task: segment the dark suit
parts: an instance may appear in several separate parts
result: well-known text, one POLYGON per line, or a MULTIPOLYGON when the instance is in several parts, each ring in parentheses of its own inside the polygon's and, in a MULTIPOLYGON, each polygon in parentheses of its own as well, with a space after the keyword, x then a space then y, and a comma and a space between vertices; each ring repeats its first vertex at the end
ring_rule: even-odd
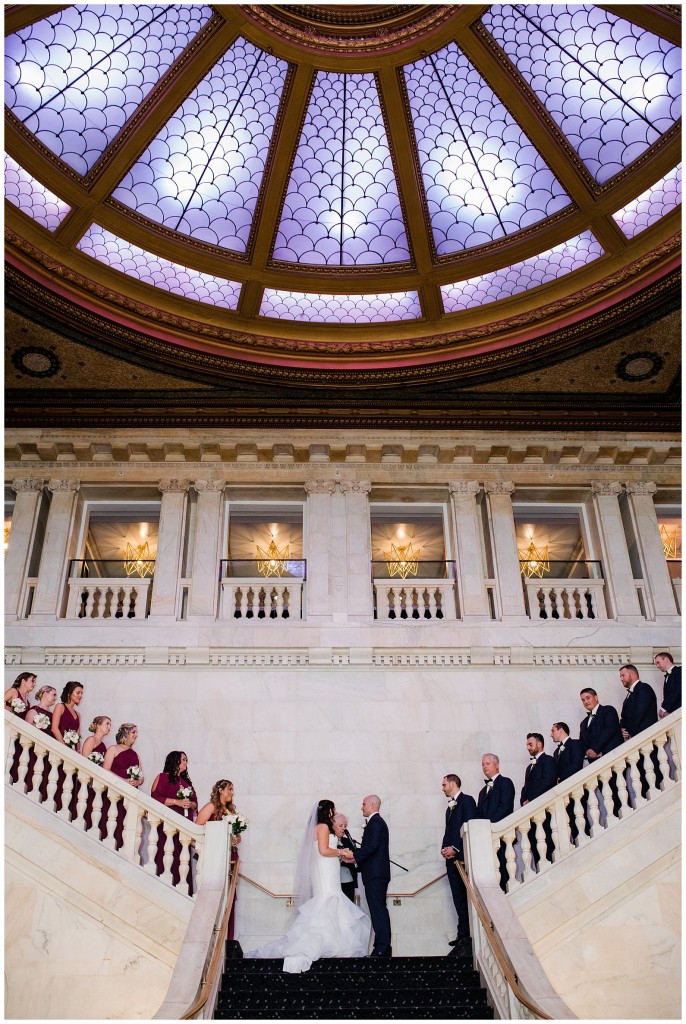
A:
POLYGON ((557 747, 553 755, 556 767, 556 779, 558 783, 566 780, 579 771, 583 766, 585 751, 580 741, 568 737, 561 746, 557 747), (564 745, 564 751, 560 748, 564 745))
MULTIPOLYGON (((619 746, 623 741, 617 713, 614 707, 597 704, 593 717, 588 716, 580 723, 580 734, 579 738, 585 755, 587 750, 593 749, 599 758, 619 746)), ((591 762, 598 758, 587 758, 591 762)))
POLYGON ((460 834, 463 823, 477 817, 477 809, 473 797, 460 792, 455 798, 455 807, 446 809, 445 828, 441 848, 452 847, 455 851, 455 858, 446 860, 446 871, 454 904, 458 917, 458 925, 457 934, 458 938, 470 938, 470 932, 467 895, 465 886, 456 866, 456 861, 464 862, 463 841, 460 834))
MULTIPOLYGON (((494 778, 490 793, 486 785, 479 793, 477 804, 477 817, 494 823, 498 822, 513 812, 515 796, 515 788, 512 780, 499 774, 494 778)), ((505 857, 505 843, 501 840, 497 855, 500 869, 500 888, 507 893, 508 876, 505 857)))
POLYGON ((668 713, 675 711, 682 706, 681 695, 681 666, 674 665, 665 679, 663 698, 661 706, 662 710, 668 713))
MULTIPOLYGON (((556 765, 553 757, 545 753, 541 753, 537 758, 535 763, 531 761, 526 770, 524 785, 521 792, 520 803, 531 802, 551 789, 556 785, 556 765)), ((547 812, 544 820, 543 827, 546 843, 547 859, 552 861, 553 853, 551 822, 551 814, 547 812)), ((528 834, 534 863, 538 864, 540 857, 537 846, 536 826, 533 822, 528 834)))
POLYGON ((355 853, 355 866, 359 869, 364 885, 374 933, 374 943, 372 954, 390 955, 391 945, 391 932, 390 919, 386 905, 386 896, 390 877, 389 834, 387 825, 377 812, 370 816, 364 830, 361 843, 355 853))
POLYGON ((620 727, 626 730, 631 738, 658 721, 657 712, 657 701, 656 694, 650 685, 638 680, 633 685, 632 691, 627 693, 622 708, 620 720, 620 727))
MULTIPOLYGON (((347 867, 353 878, 348 881, 341 881, 341 888, 345 895, 353 902, 355 901, 355 893, 357 885, 357 870, 354 864, 350 864, 341 862, 341 867, 347 867)), ((344 836, 338 839, 338 848, 350 849, 355 854, 355 847, 351 838, 344 836)))

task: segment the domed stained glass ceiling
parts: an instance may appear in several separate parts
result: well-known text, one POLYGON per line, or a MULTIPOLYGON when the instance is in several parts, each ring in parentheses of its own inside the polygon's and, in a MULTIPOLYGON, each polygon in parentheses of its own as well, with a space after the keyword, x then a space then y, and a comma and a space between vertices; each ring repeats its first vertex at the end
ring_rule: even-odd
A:
POLYGON ((680 184, 680 26, 669 9, 580 5, 348 5, 240 6, 72 5, 32 21, 31 6, 8 8, 5 66, 6 132, 5 172, 10 262, 35 277, 57 263, 70 288, 119 322, 135 317, 137 330, 164 311, 164 338, 191 347, 201 343, 251 360, 279 353, 296 362, 326 358, 451 359, 484 344, 509 345, 504 326, 512 308, 519 326, 552 324, 578 297, 620 300, 637 275, 665 275, 678 263, 680 184))

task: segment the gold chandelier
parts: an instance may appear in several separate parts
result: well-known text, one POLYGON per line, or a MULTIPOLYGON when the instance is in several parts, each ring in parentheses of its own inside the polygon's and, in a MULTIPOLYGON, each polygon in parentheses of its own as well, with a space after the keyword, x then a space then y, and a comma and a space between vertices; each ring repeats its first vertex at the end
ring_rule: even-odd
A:
POLYGON ((548 545, 542 548, 537 548, 532 539, 529 546, 525 552, 519 551, 520 561, 522 564, 522 572, 527 578, 536 577, 542 578, 544 574, 550 571, 549 552, 548 545))
POLYGON ((258 559, 257 569, 259 573, 265 577, 281 577, 286 573, 287 569, 286 561, 290 556, 289 544, 278 550, 273 535, 270 544, 266 551, 258 545, 257 547, 258 559))
POLYGON ((676 559, 677 555, 677 530, 669 530, 663 524, 660 528, 660 533, 664 554, 666 559, 676 559))
POLYGON ((127 577, 137 575, 142 578, 153 574, 154 563, 151 559, 148 541, 134 548, 131 543, 127 543, 124 555, 124 566, 127 577))
POLYGON ((408 575, 416 576, 418 569, 418 559, 422 549, 418 549, 416 553, 413 551, 411 541, 406 546, 397 546, 391 543, 391 551, 390 555, 384 551, 384 558, 387 559, 387 565, 390 577, 398 576, 405 580, 408 575))
POLYGON ((8 542, 11 528, 10 525, 4 525, 4 550, 6 553, 8 546, 8 542))

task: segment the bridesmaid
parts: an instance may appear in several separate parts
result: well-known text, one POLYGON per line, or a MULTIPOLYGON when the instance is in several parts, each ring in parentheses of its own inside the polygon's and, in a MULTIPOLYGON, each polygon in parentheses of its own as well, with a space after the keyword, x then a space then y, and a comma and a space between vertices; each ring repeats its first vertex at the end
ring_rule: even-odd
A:
MULTIPOLYGON (((141 763, 138 754, 132 749, 138 737, 138 729, 135 723, 123 723, 116 734, 116 743, 108 748, 105 757, 103 768, 112 772, 135 788, 140 787, 144 780, 141 763), (140 778, 133 778, 128 774, 129 768, 140 767, 140 778)), ((123 844, 123 830, 125 814, 124 801, 120 799, 117 810, 117 821, 114 834, 115 848, 119 849, 123 844)), ((109 805, 107 798, 103 795, 103 812, 106 821, 106 809, 109 805)))
MULTIPOLYGON (((234 790, 233 783, 229 780, 221 779, 216 782, 212 789, 209 802, 202 807, 197 816, 196 824, 201 825, 205 824, 209 821, 218 821, 223 819, 226 814, 236 814, 236 809, 233 802, 234 790)), ((235 911, 237 895, 236 890, 230 916, 226 939, 234 939, 235 917, 235 911)), ((234 835, 231 831, 231 864, 238 860, 238 854, 237 847, 241 840, 241 835, 234 835)))
MULTIPOLYGON (((52 721, 52 710, 57 699, 57 690, 51 686, 42 686, 35 695, 36 702, 26 713, 26 722, 35 726, 47 735, 51 735, 52 721)), ((51 766, 46 754, 43 759, 43 774, 39 791, 43 802, 46 798, 48 779, 51 766)), ((33 747, 30 752, 28 768, 26 777, 27 789, 30 781, 33 790, 32 780, 36 761, 35 751, 33 747)))
MULTIPOLYGON (((110 733, 112 723, 109 717, 100 715, 94 718, 88 730, 91 734, 83 743, 82 754, 86 759, 92 759, 92 755, 96 754, 100 755, 100 759, 93 761, 102 767, 107 749, 103 739, 110 733)), ((89 783, 87 803, 84 815, 85 829, 90 830, 92 823, 92 810, 95 793, 93 787, 89 783)), ((100 818, 100 838, 104 839, 106 832, 106 811, 104 817, 101 809, 100 818)))
MULTIPOLYGON (((61 743, 65 743, 64 734, 71 730, 79 736, 76 746, 72 748, 79 752, 80 748, 80 716, 77 709, 83 697, 83 685, 77 681, 68 681, 63 690, 60 700, 52 713, 52 735, 61 743)), ((60 810, 62 806, 62 793, 66 775, 61 763, 58 768, 57 788, 55 794, 55 811, 60 810)), ((74 771, 73 778, 72 794, 69 809, 72 818, 75 817, 79 785, 74 771)))
POLYGON ((12 685, 5 692, 4 698, 5 704, 5 709, 17 714, 20 718, 25 719, 30 707, 29 699, 29 695, 36 685, 37 675, 26 671, 19 674, 12 685), (20 700, 25 706, 24 711, 16 711, 12 706, 12 700, 20 700))
MULTIPOLYGON (((163 771, 154 780, 151 792, 152 797, 192 821, 197 807, 197 796, 188 773, 188 761, 186 753, 182 751, 171 751, 166 758, 163 771), (191 790, 190 797, 182 797, 178 795, 182 788, 191 790)), ((176 833, 173 838, 172 878, 174 886, 178 886, 180 881, 180 865, 181 843, 176 833)), ((161 823, 158 827, 158 845, 155 859, 157 875, 161 875, 164 870, 163 856, 166 839, 161 823)), ((189 894, 193 894, 192 879, 189 872, 188 883, 189 894)))

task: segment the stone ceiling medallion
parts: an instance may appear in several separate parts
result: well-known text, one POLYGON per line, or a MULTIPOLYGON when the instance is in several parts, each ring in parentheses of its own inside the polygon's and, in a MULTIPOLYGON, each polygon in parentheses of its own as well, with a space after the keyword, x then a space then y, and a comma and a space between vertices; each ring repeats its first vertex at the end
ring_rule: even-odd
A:
POLYGON ((655 377, 663 367, 663 360, 658 354, 650 352, 635 352, 625 357, 617 364, 616 369, 617 376, 624 381, 633 382, 641 382, 655 377))
POLYGON ((13 365, 22 373, 30 377, 41 378, 51 377, 58 373, 61 367, 58 358, 50 351, 41 347, 26 347, 14 351, 11 357, 13 365))

